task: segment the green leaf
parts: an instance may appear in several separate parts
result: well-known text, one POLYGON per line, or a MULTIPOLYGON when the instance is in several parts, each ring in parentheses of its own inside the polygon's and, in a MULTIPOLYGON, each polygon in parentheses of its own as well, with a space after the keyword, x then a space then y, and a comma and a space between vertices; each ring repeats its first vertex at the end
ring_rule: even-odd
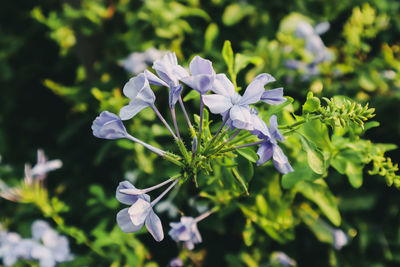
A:
POLYGON ((325 171, 325 160, 323 155, 316 145, 302 134, 298 133, 300 137, 301 142, 303 148, 307 154, 307 158, 309 165, 314 172, 318 174, 323 174, 325 171))
POLYGON ((225 62, 228 68, 228 70, 233 71, 234 58, 234 54, 231 46, 231 42, 228 40, 227 39, 224 43, 224 45, 222 51, 222 55, 225 62))
POLYGON ((231 4, 226 7, 222 16, 222 20, 225 25, 230 26, 236 24, 242 20, 242 19, 248 15, 253 13, 255 8, 251 5, 241 4, 231 4))
POLYGON ((312 92, 309 92, 307 95, 307 99, 303 106, 303 113, 310 113, 318 110, 320 106, 320 102, 319 98, 315 97, 314 97, 312 92))
POLYGON ((219 31, 217 24, 213 23, 210 23, 205 32, 205 39, 204 50, 207 51, 211 50, 213 42, 217 38, 219 31))
POLYGON ((244 179, 242 178, 236 168, 232 168, 233 177, 237 180, 244 190, 247 196, 248 195, 249 195, 248 189, 244 179))
POLYGON ((183 102, 184 100, 185 102, 190 100, 199 98, 199 94, 200 96, 199 92, 195 91, 197 90, 192 90, 183 98, 183 102))
POLYGON ((350 183, 354 188, 360 188, 363 182, 363 165, 359 164, 356 164, 350 161, 347 163, 345 172, 348 178, 350 183))
POLYGON ((247 147, 243 147, 236 150, 239 154, 248 160, 254 163, 257 161, 258 157, 256 153, 253 149, 247 147))
POLYGON ((247 219, 245 227, 242 233, 244 242, 246 246, 250 246, 254 243, 255 237, 255 229, 252 225, 251 220, 247 219))
POLYGON ((280 112, 287 106, 294 102, 294 99, 288 96, 286 96, 284 97, 288 100, 287 101, 279 105, 270 106, 270 107, 266 113, 262 116, 264 120, 265 120, 271 116, 271 115, 276 114, 280 112))
POLYGON ((281 183, 283 188, 288 189, 292 188, 293 187, 298 183, 304 180, 311 181, 315 180, 321 177, 321 176, 315 173, 309 166, 306 162, 302 162, 298 161, 293 165, 294 172, 291 172, 282 176, 282 180, 281 183))
POLYGON ((266 216, 268 211, 268 206, 266 201, 263 195, 259 194, 256 197, 256 205, 261 215, 266 216))
POLYGON ((296 185, 296 189, 308 199, 312 201, 319 207, 322 212, 335 226, 339 226, 341 222, 341 218, 336 201, 333 195, 323 180, 319 180, 318 179, 319 183, 315 182, 304 181, 296 185))
POLYGON ((234 73, 237 74, 243 69, 247 67, 247 65, 251 63, 255 65, 258 65, 262 63, 262 58, 254 56, 248 56, 238 53, 235 56, 234 73))

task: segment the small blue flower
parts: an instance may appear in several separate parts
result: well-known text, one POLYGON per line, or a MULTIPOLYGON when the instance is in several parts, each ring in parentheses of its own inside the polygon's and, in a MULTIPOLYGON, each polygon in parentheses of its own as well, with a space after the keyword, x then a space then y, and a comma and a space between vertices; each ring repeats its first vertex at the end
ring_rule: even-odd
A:
POLYGON ((297 265, 296 261, 289 257, 288 255, 281 251, 277 251, 272 253, 271 254, 271 259, 272 263, 277 263, 282 266, 288 267, 297 266, 297 265))
POLYGON ((275 115, 272 115, 269 122, 270 122, 269 135, 262 131, 261 130, 257 132, 258 138, 265 140, 259 147, 257 153, 260 158, 256 161, 257 165, 261 165, 265 163, 272 158, 273 163, 276 169, 283 174, 286 174, 293 171, 293 169, 288 161, 288 160, 279 146, 277 140, 282 141, 280 142, 286 141, 284 137, 278 130, 277 119, 275 115))
POLYGON ((174 258, 171 260, 170 261, 168 266, 171 267, 182 267, 183 265, 183 261, 179 258, 174 258))
POLYGON ((287 99, 283 97, 283 88, 276 88, 274 89, 266 90, 262 95, 260 100, 270 105, 278 105, 283 103, 287 101, 287 99))
POLYGON ((213 85, 216 74, 212 66, 212 62, 208 60, 204 59, 199 56, 195 56, 192 60, 189 67, 190 67, 191 76, 185 77, 180 80, 193 89, 197 91, 202 95, 206 94, 207 92, 211 90, 213 85))
POLYGON ((38 243, 38 245, 32 247, 32 251, 31 254, 33 259, 39 260, 40 266, 54 266, 58 263, 68 261, 74 259, 70 252, 68 239, 64 236, 59 235, 55 230, 53 230, 47 222, 40 220, 36 220, 32 225, 32 239, 38 243))
POLYGON ((155 61, 162 58, 162 56, 166 53, 163 51, 161 51, 154 48, 148 48, 146 51, 142 52, 135 52, 131 54, 125 59, 123 59, 120 63, 121 66, 128 72, 132 74, 136 75, 142 72, 150 65, 155 61))
POLYGON ((91 127, 93 131, 93 135, 99 138, 110 139, 116 139, 125 138, 127 135, 126 129, 123 124, 121 120, 117 115, 112 113, 108 111, 103 111, 93 122, 92 127, 91 127))
POLYGON ((37 179, 41 180, 45 179, 48 172, 58 169, 62 167, 62 161, 58 159, 52 160, 49 161, 45 155, 43 150, 38 148, 37 153, 37 162, 30 171, 30 175, 37 178, 37 179))
POLYGON ((172 107, 175 105, 178 100, 182 90, 182 85, 178 82, 184 77, 189 76, 188 72, 184 68, 178 64, 177 59, 175 53, 168 53, 160 59, 154 62, 152 68, 155 70, 159 77, 147 70, 144 71, 144 75, 148 78, 149 83, 160 86, 164 86, 169 88, 169 106, 172 107))
POLYGON ((331 232, 333 237, 333 243, 335 250, 341 250, 343 246, 347 245, 349 241, 349 237, 342 231, 343 230, 337 229, 330 230, 332 231, 331 232))
POLYGON ((149 106, 153 106, 156 99, 154 93, 150 87, 149 82, 145 75, 142 73, 137 76, 130 79, 125 85, 123 89, 124 95, 130 98, 130 103, 127 105, 121 108, 119 115, 122 120, 127 120, 135 116, 139 112, 145 108, 149 106))
POLYGON ((122 189, 136 189, 132 184, 127 181, 124 181, 119 184, 116 191, 116 197, 118 201, 122 203, 127 205, 131 205, 131 208, 126 208, 117 213, 117 223, 123 232, 128 233, 137 232, 142 228, 144 224, 155 240, 159 242, 163 240, 164 236, 161 221, 158 216, 154 212, 150 200, 150 196, 146 194, 136 195, 132 195, 126 194, 121 192, 122 189))
POLYGON ((254 104, 261 100, 260 99, 265 91, 264 86, 268 83, 276 80, 269 74, 264 73, 257 76, 247 87, 242 97, 236 92, 234 86, 231 81, 227 78, 225 74, 218 74, 217 73, 212 90, 217 94, 205 95, 202 97, 205 104, 213 114, 221 114, 225 119, 227 115, 229 117, 227 124, 234 128, 250 130, 254 129, 252 122, 252 116, 250 112, 250 104, 254 104))
POLYGON ((170 223, 171 228, 172 228, 169 232, 169 234, 174 241, 179 242, 181 241, 185 243, 187 249, 192 250, 194 247, 194 245, 202 242, 202 239, 197 227, 197 221, 192 217, 181 217, 181 219, 179 223, 170 223))

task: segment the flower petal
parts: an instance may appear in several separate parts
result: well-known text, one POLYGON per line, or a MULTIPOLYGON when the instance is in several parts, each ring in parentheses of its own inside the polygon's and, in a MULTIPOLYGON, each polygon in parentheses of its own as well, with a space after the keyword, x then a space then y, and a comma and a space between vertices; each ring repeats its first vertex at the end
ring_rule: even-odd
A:
POLYGON ((276 144, 273 144, 273 163, 275 167, 280 173, 285 174, 289 173, 294 171, 280 147, 276 144))
POLYGON ((42 220, 38 220, 34 221, 31 227, 32 238, 35 240, 40 240, 44 234, 47 230, 51 229, 50 225, 46 222, 42 220))
POLYGON ((145 75, 143 74, 139 74, 139 75, 132 78, 126 83, 123 89, 123 91, 124 95, 131 99, 134 99, 142 89, 148 85, 148 82, 145 75))
POLYGON ((244 106, 242 106, 234 105, 230 110, 229 115, 232 122, 231 121, 232 126, 233 126, 238 129, 253 130, 252 117, 248 107, 244 106))
POLYGON ((247 87, 245 92, 241 100, 240 99, 240 104, 252 104, 257 103, 260 99, 265 90, 264 87, 267 83, 275 81, 275 77, 274 79, 270 74, 264 73, 263 74, 259 74, 247 87))
POLYGON ((200 75, 202 74, 215 75, 215 72, 212 66, 212 62, 209 60, 207 60, 199 56, 195 56, 192 60, 189 67, 190 67, 191 76, 192 75, 200 75))
POLYGON ((205 105, 209 108, 212 113, 216 114, 220 114, 226 111, 232 107, 232 105, 231 101, 229 97, 222 95, 213 94, 209 95, 203 95, 203 100, 205 105))
POLYGON ((214 75, 201 74, 200 75, 190 76, 182 78, 181 81, 193 89, 197 91, 201 94, 205 94, 209 91, 210 91, 213 85, 214 81, 214 75))
POLYGON ((152 210, 150 202, 149 202, 142 198, 138 198, 138 200, 129 208, 128 212, 130 216, 132 222, 135 226, 142 225, 145 221, 150 211, 152 210))
POLYGON ((226 96, 233 96, 235 93, 235 89, 233 84, 228 78, 225 74, 217 74, 215 77, 214 83, 212 89, 212 91, 218 94, 226 96))
POLYGON ((270 131, 272 136, 276 139, 282 142, 286 141, 285 140, 285 137, 279 132, 278 128, 277 119, 276 115, 272 115, 270 118, 269 122, 270 126, 270 131))
POLYGON ((256 163, 258 166, 263 164, 270 160, 273 155, 273 150, 272 145, 270 142, 266 142, 262 144, 261 144, 257 152, 257 154, 259 157, 259 158, 256 163))
POLYGON ((159 242, 163 240, 164 236, 163 230, 162 226, 161 221, 157 215, 155 214, 153 210, 150 210, 145 222, 146 227, 151 234, 155 240, 159 242))
POLYGON ((116 199, 120 202, 127 205, 131 205, 137 201, 139 197, 135 195, 132 195, 121 193, 120 190, 125 189, 136 189, 131 183, 127 181, 122 181, 124 182, 120 182, 119 185, 116 190, 116 199))
POLYGON ((143 224, 139 225, 135 225, 133 224, 128 211, 130 209, 128 208, 124 208, 126 209, 122 209, 117 215, 117 223, 123 232, 128 233, 136 232, 140 230, 143 226, 143 224))
POLYGON ((165 82, 159 78, 154 74, 151 72, 147 70, 144 70, 144 73, 150 84, 152 84, 160 86, 164 86, 169 87, 169 85, 165 82))
POLYGON ((183 87, 180 83, 178 86, 174 86, 170 87, 169 96, 169 106, 172 107, 176 104, 178 100, 180 95, 183 88, 183 87))
POLYGON ((122 121, 123 120, 127 120, 132 118, 133 117, 142 110, 148 106, 149 106, 149 104, 140 99, 132 99, 129 104, 121 108, 120 111, 119 115, 122 121))
POLYGON ((277 89, 265 90, 261 97, 261 101, 271 105, 278 105, 283 103, 287 101, 287 99, 283 97, 283 88, 275 88, 277 89))

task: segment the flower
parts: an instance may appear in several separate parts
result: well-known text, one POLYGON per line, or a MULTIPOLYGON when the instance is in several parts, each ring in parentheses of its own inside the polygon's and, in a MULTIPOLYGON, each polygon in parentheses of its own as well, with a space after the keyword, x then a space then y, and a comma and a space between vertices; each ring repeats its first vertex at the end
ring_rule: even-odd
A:
POLYGON ((283 103, 286 102, 287 99, 283 97, 283 88, 276 88, 274 89, 266 90, 262 95, 260 100, 268 104, 273 105, 278 105, 283 103))
POLYGON ((231 81, 227 78, 225 74, 217 74, 213 86, 211 90, 217 94, 205 95, 202 97, 205 104, 213 114, 221 114, 225 119, 227 115, 229 119, 228 125, 234 128, 250 130, 254 129, 252 122, 252 118, 249 105, 256 103, 260 100, 265 91, 264 86, 268 83, 276 80, 269 74, 264 73, 257 76, 247 87, 242 97, 236 91, 231 81))
POLYGON ((15 250, 15 248, 22 239, 21 238, 19 234, 15 233, 10 233, 4 232, 1 234, 0 241, 0 256, 3 260, 3 264, 6 266, 11 266, 15 264, 18 260, 19 257, 15 250))
POLYGON ((32 246, 32 250, 31 254, 33 259, 39 260, 40 266, 54 266, 58 263, 68 261, 74 259, 70 252, 68 239, 64 236, 59 235, 55 230, 53 230, 47 222, 40 220, 36 220, 31 227, 32 235, 32 239, 37 242, 38 245, 32 246))
MULTIPOLYGON (((263 164, 272 158, 273 163, 276 169, 283 174, 286 174, 293 171, 293 169, 288 161, 288 160, 279 146, 277 140, 282 141, 280 142, 286 141, 284 137, 278 130, 277 119, 275 115, 271 115, 270 120, 269 119, 270 125, 269 129, 266 125, 260 127, 253 132, 253 134, 257 134, 258 138, 263 139, 263 143, 261 143, 257 152, 259 158, 256 163, 259 165, 263 164), (263 128, 267 127, 267 129, 263 128)), ((255 114, 252 114, 254 119, 255 114)))
POLYGON ((177 242, 181 241, 185 243, 186 247, 190 250, 194 249, 194 245, 202 242, 202 239, 197 227, 197 221, 192 217, 181 217, 181 218, 180 222, 176 223, 170 223, 171 228, 172 228, 169 232, 169 234, 173 240, 177 242))
POLYGON ((206 94, 207 92, 211 90, 213 85, 216 74, 212 66, 212 62, 208 60, 204 59, 199 56, 195 56, 192 60, 189 67, 190 67, 191 76, 188 76, 181 79, 181 81, 193 89, 197 91, 202 95, 206 94))
POLYGON ((152 63, 156 60, 160 59, 165 53, 164 51, 161 51, 154 48, 148 48, 146 51, 142 52, 136 52, 132 53, 125 59, 120 62, 120 65, 127 71, 132 74, 136 75, 142 72, 152 63))
POLYGON ((127 137, 127 132, 121 120, 117 115, 112 113, 108 111, 104 111, 94 120, 92 125, 93 135, 99 138, 110 139, 118 139, 127 137))
POLYGON ((339 229, 335 229, 331 231, 333 236, 333 244, 335 249, 337 250, 341 250, 343 246, 347 245, 349 241, 349 240, 348 236, 341 230, 339 229))
POLYGON ((144 73, 150 83, 155 85, 168 87, 170 89, 169 94, 169 106, 172 107, 175 105, 179 98, 180 94, 182 90, 182 85, 178 82, 184 77, 189 76, 188 72, 181 66, 177 62, 176 53, 168 53, 160 59, 154 62, 152 68, 155 70, 159 77, 147 70, 144 71, 144 73))
POLYGON ((118 201, 122 203, 127 205, 131 205, 131 208, 126 208, 117 213, 117 223, 123 232, 128 233, 137 232, 142 228, 144 224, 155 240, 159 242, 163 240, 164 236, 161 221, 158 216, 154 212, 150 200, 150 196, 146 194, 136 195, 132 195, 126 194, 121 192, 122 189, 136 189, 132 184, 127 181, 124 181, 119 184, 116 191, 116 197, 118 201))
POLYGON ((153 106, 155 101, 155 97, 154 93, 150 87, 149 82, 146 77, 143 73, 142 73, 137 76, 130 79, 125 85, 123 90, 124 95, 130 98, 130 103, 127 105, 121 108, 119 115, 122 120, 127 120, 135 116, 139 112, 143 109, 149 106, 153 106))
POLYGON ((175 258, 171 259, 168 266, 173 267, 182 267, 183 265, 183 261, 179 258, 175 258))

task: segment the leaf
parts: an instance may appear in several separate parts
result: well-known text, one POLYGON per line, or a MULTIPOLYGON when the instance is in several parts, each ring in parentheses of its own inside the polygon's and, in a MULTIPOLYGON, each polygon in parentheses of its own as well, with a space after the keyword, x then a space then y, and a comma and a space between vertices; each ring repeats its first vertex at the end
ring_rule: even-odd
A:
POLYGON ((236 168, 232 168, 232 172, 235 179, 237 180, 244 190, 247 196, 249 195, 248 189, 244 179, 242 178, 236 168))
POLYGON ((333 195, 323 180, 319 180, 318 179, 319 183, 306 181, 301 182, 296 185, 296 189, 308 199, 314 202, 319 207, 322 212, 335 226, 339 226, 341 222, 341 218, 336 201, 333 195))
POLYGON ((312 181, 317 179, 321 177, 321 176, 315 173, 309 166, 306 162, 301 162, 297 161, 293 166, 294 172, 291 172, 282 176, 282 180, 281 183, 283 188, 288 189, 292 188, 293 187, 298 183, 304 180, 308 181, 312 181))
POLYGON ((363 182, 363 165, 359 164, 356 164, 350 161, 348 161, 346 167, 345 172, 348 178, 350 183, 354 188, 360 188, 363 182))
POLYGON ((254 7, 250 5, 240 4, 230 4, 230 5, 226 7, 222 16, 222 20, 225 25, 230 26, 236 24, 242 20, 242 19, 248 15, 253 13, 254 11, 254 7))
POLYGON ((184 100, 185 102, 193 99, 199 98, 199 94, 200 96, 199 92, 195 91, 197 90, 192 90, 183 98, 183 102, 184 100))
POLYGON ((261 215, 265 216, 267 215, 268 207, 267 203, 263 195, 259 194, 256 197, 256 205, 261 215))
POLYGON ((224 45, 222 51, 222 55, 225 62, 228 68, 228 70, 232 70, 233 72, 234 56, 233 51, 231 46, 231 42, 228 40, 227 39, 224 43, 224 45))
POLYGON ((312 92, 309 92, 307 95, 307 99, 303 106, 303 110, 302 108, 303 113, 311 113, 318 110, 320 106, 320 102, 319 98, 315 97, 314 97, 312 92))
POLYGON ((210 23, 205 32, 205 37, 204 50, 207 51, 211 50, 213 42, 217 38, 219 31, 217 24, 214 23, 210 23))
POLYGON ((258 159, 258 155, 256 153, 253 149, 247 147, 243 147, 236 150, 239 154, 251 162, 256 163, 257 159, 258 159))
POLYGON ((235 56, 234 73, 237 74, 243 69, 247 67, 247 65, 251 63, 255 65, 258 65, 262 63, 262 58, 254 56, 248 56, 238 53, 235 56))
POLYGON ((250 246, 254 243, 255 237, 255 229, 252 225, 251 220, 247 219, 245 227, 242 233, 244 242, 246 246, 250 246))
POLYGON ((312 141, 311 141, 303 135, 299 133, 298 133, 303 148, 307 154, 307 157, 308 163, 311 168, 315 173, 319 174, 323 174, 325 171, 325 161, 324 157, 322 153, 312 141))

